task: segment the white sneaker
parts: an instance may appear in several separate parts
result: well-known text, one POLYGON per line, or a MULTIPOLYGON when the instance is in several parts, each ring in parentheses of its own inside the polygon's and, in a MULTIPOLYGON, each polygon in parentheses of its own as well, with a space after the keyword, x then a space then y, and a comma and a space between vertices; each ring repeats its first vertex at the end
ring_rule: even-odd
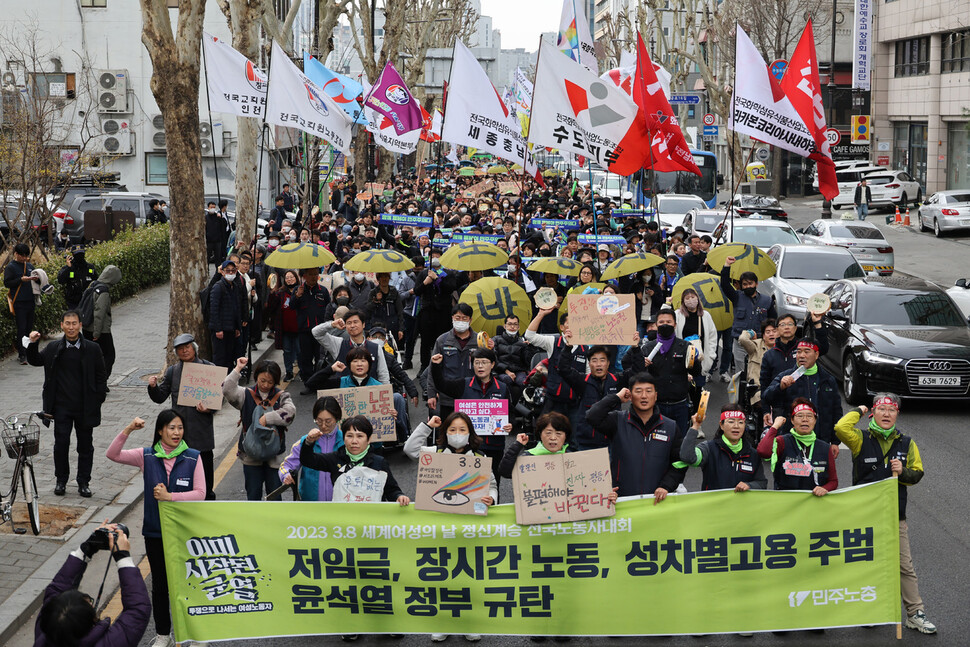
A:
POLYGON ((928 620, 923 610, 919 610, 915 614, 908 616, 905 627, 917 630, 922 633, 927 634, 934 634, 937 630, 936 626, 928 620))
POLYGON ((175 643, 174 638, 170 635, 157 635, 149 647, 174 647, 175 643))
POLYGON ((443 642, 448 638, 449 634, 437 633, 432 633, 431 638, 432 642, 443 642))
POLYGON ((468 634, 464 636, 467 642, 476 642, 481 640, 481 635, 479 634, 468 634))

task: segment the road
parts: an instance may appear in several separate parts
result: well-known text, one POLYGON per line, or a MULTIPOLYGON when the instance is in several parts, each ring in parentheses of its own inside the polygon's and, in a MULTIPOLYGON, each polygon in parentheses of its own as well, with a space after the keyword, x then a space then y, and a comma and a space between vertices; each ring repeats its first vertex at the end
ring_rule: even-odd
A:
MULTIPOLYGON (((914 437, 920 448, 927 476, 910 491, 908 514, 913 555, 928 616, 940 628, 937 637, 925 636, 903 628, 905 644, 967 645, 970 632, 970 614, 966 614, 966 603, 970 598, 970 504, 967 497, 967 467, 970 463, 966 433, 965 403, 956 401, 924 402, 905 401, 899 427, 914 437)), ((608 645, 836 645, 873 647, 896 644, 894 629, 887 627, 829 630, 824 634, 798 633, 781 636, 766 634, 745 638, 729 635, 615 639, 587 637, 573 639, 573 644, 608 645)), ((970 238, 937 239, 902 229, 889 228, 899 270, 925 277, 943 285, 952 285, 956 268, 966 268, 965 254, 970 238)), ((220 500, 245 499, 241 464, 233 459, 234 447, 224 447, 216 492, 220 500)), ((417 467, 397 450, 388 454, 392 470, 408 494, 412 494, 417 467)), ((793 226, 802 227, 817 217, 821 202, 808 199, 786 202, 793 226)), ((291 438, 307 429, 313 397, 298 395, 298 382, 294 394, 299 422, 291 438)), ((381 636, 362 637, 357 644, 427 645, 430 641, 424 634, 393 640, 381 636)), ((297 647, 336 644, 341 641, 337 635, 285 639, 285 644, 297 647)), ((524 636, 493 636, 484 638, 482 644, 507 646, 533 644, 524 636)), ((137 505, 124 521, 133 529, 135 553, 140 550, 141 505, 137 505)), ((12 647, 32 645, 33 618, 8 644, 12 647)), ((730 597, 720 597, 713 595, 696 601, 693 611, 702 614, 707 606, 731 604, 730 597)), ((716 412, 726 399, 725 384, 712 384, 711 410, 716 412)), ((844 484, 850 482, 852 468, 846 451, 838 459, 838 470, 844 484)), ((223 642, 218 644, 260 647, 282 644, 280 639, 223 642)), ((700 474, 692 469, 685 484, 692 492, 700 488, 700 474)), ((500 500, 510 501, 510 485, 506 482, 500 486, 500 500)), ((609 600, 591 601, 591 608, 609 610, 609 600)), ((427 411, 422 407, 412 413, 412 422, 420 421, 427 411)), ((155 635, 151 627, 139 645, 148 646, 155 635)), ((92 574, 83 588, 92 593, 97 589, 92 574)), ((450 644, 463 643, 461 636, 449 639, 450 644)), ((499 630, 515 632, 514 625, 499 630)), ((650 599, 643 599, 644 608, 649 608, 650 599)), ((92 567, 91 573, 100 573, 100 568, 92 567)), ((742 590, 730 595, 745 595, 742 590)))

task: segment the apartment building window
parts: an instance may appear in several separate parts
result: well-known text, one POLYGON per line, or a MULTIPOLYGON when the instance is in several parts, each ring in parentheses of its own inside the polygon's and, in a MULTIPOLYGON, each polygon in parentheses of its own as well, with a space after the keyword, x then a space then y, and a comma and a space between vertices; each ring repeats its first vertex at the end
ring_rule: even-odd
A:
POLYGON ((163 185, 168 184, 168 180, 167 157, 165 153, 146 153, 145 157, 146 165, 146 183, 153 185, 163 185))
POLYGON ((106 7, 107 0, 81 0, 81 7, 88 8, 102 8, 106 7))
POLYGON ((929 55, 930 38, 927 36, 897 41, 895 45, 895 65, 894 76, 898 78, 929 74, 929 55))
POLYGON ((958 32, 954 32, 943 34, 942 39, 941 73, 951 72, 970 71, 970 29, 958 32))
POLYGON ((75 99, 76 81, 74 73, 36 73, 31 76, 33 83, 33 89, 37 96, 43 98, 66 99, 75 99))

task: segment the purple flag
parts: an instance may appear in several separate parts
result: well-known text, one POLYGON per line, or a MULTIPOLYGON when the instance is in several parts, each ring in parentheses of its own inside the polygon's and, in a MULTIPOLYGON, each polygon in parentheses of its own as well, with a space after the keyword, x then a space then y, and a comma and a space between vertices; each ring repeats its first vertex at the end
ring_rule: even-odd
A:
POLYGON ((421 107, 408 88, 402 78, 389 61, 365 100, 365 105, 388 118, 399 136, 422 127, 422 114, 421 107))

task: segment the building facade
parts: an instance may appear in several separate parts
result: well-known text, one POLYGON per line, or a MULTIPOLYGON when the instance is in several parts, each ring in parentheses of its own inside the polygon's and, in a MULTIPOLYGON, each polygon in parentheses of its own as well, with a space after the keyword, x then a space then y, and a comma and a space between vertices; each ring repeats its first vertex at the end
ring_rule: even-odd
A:
POLYGON ((922 184, 926 196, 940 190, 970 188, 970 48, 970 3, 965 0, 896 0, 877 3, 875 13, 875 54, 873 72, 872 102, 874 162, 909 171, 922 184))

